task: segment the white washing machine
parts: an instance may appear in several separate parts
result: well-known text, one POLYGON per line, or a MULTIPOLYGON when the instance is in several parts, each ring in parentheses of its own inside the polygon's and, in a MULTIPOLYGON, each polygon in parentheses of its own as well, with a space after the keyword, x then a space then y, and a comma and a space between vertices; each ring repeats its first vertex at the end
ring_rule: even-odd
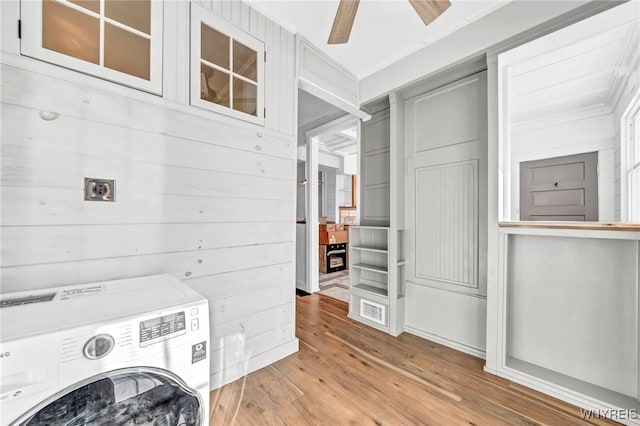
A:
POLYGON ((163 425, 205 425, 209 421, 209 325, 207 300, 185 284, 167 274, 138 278, 5 294, 0 297, 0 424, 5 425, 163 425))

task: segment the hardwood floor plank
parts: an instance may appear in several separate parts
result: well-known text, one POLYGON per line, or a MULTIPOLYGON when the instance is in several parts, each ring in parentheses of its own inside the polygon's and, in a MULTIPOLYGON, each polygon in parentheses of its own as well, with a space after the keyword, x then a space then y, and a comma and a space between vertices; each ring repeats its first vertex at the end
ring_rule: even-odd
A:
POLYGON ((325 383, 329 382, 345 390, 342 396, 347 404, 349 398, 354 400, 350 405, 366 408, 365 412, 377 414, 372 420, 376 423, 391 424, 468 424, 469 419, 465 418, 466 414, 456 408, 448 409, 448 403, 432 397, 428 389, 410 380, 404 380, 403 376, 394 372, 390 374, 352 351, 345 351, 341 344, 337 345, 329 339, 324 343, 332 350, 326 348, 308 358, 306 354, 300 354, 305 369, 314 368, 316 364, 322 364, 321 359, 329 360, 333 364, 321 368, 325 383), (374 405, 370 407, 371 401, 377 401, 374 405))
MULTIPOLYGON (((335 382, 328 379, 329 371, 321 371, 311 366, 306 366, 302 356, 294 356, 289 362, 278 365, 275 368, 291 381, 307 395, 313 397, 304 399, 313 410, 315 420, 321 424, 358 424, 365 423, 363 419, 369 419, 366 423, 371 424, 375 423, 359 406, 349 403, 349 396, 342 392, 335 382), (316 413, 321 414, 316 417, 316 413)), ((302 348, 301 352, 313 353, 302 348)))
MULTIPOLYGON (((351 348, 342 344, 337 346, 329 339, 314 341, 320 353, 337 362, 333 368, 345 368, 344 374, 355 377, 364 382, 366 387, 373 388, 383 395, 384 401, 390 401, 404 412, 411 414, 422 421, 403 422, 399 424, 468 424, 473 420, 484 419, 486 423, 498 425, 531 424, 519 421, 501 422, 494 421, 495 413, 491 416, 484 416, 480 413, 476 413, 473 417, 457 407, 451 405, 451 401, 441 401, 445 396, 419 381, 406 380, 406 376, 395 370, 390 371, 381 368, 367 358, 361 356, 351 348)), ((298 336, 303 339, 313 337, 317 332, 298 327, 298 336)), ((343 375, 344 380, 353 380, 351 376, 347 378, 343 375)), ((365 397, 361 394, 360 401, 365 397)), ((397 418, 394 424, 398 424, 397 418)))
POLYGON ((299 352, 212 392, 210 425, 488 425, 493 426, 526 425, 602 425, 615 423, 600 419, 583 420, 577 407, 483 371, 484 361, 436 343, 406 333, 393 337, 347 318, 348 304, 330 297, 316 294, 297 298, 296 336, 301 340, 299 352))
MULTIPOLYGON (((555 409, 571 416, 575 416, 579 410, 579 408, 570 404, 537 391, 518 384, 517 383, 509 382, 508 387, 517 394, 524 398, 532 401, 546 407, 555 407, 555 409)), ((592 417, 592 418, 584 420, 587 424, 602 425, 610 425, 614 423, 606 419, 592 417)))
POLYGON ((391 364, 386 361, 371 354, 363 350, 340 338, 334 334, 326 331, 325 335, 337 340, 344 345, 347 346, 361 355, 374 362, 383 368, 390 370, 402 375, 407 379, 417 381, 423 385, 430 388, 459 403, 462 399, 461 396, 449 391, 430 382, 403 369, 391 364))
POLYGON ((238 406, 241 402, 242 392, 243 387, 247 380, 243 378, 221 388, 211 392, 210 405, 210 413, 209 417, 211 425, 233 424, 235 420, 234 415, 238 406))
MULTIPOLYGON (((533 404, 540 405, 538 401, 527 398, 523 398, 512 391, 509 387, 488 381, 481 377, 470 374, 466 370, 453 366, 448 366, 437 359, 430 359, 423 354, 418 354, 409 364, 416 369, 415 374, 419 376, 429 377, 436 382, 454 380, 456 384, 454 389, 464 394, 465 403, 478 408, 492 406, 495 411, 500 407, 504 410, 523 416, 534 422, 544 424, 554 424, 560 418, 565 417, 565 422, 575 421, 566 411, 560 410, 555 407, 542 404, 540 412, 532 416, 524 415, 533 404)), ((583 425, 588 423, 584 421, 579 421, 583 425)), ((488 373, 483 373, 488 376, 488 373)))

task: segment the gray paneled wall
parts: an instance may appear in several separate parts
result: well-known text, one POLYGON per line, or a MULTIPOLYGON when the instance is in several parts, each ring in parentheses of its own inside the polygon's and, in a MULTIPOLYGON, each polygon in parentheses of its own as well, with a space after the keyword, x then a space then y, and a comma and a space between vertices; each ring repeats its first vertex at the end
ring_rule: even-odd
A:
POLYGON ((507 356, 635 398, 638 398, 638 290, 637 285, 638 263, 638 241, 523 235, 510 235, 508 242, 508 274, 507 285, 508 305, 507 356))
POLYGON ((487 112, 486 73, 478 73, 406 100, 406 148, 407 180, 406 184, 407 210, 406 236, 407 246, 407 286, 405 330, 410 332, 476 355, 482 355, 485 350, 486 318, 486 295, 487 143, 486 116, 487 112))
POLYGON ((361 225, 388 226, 390 221, 390 111, 388 105, 373 113, 371 120, 362 124, 361 137, 361 159, 360 203, 361 225))

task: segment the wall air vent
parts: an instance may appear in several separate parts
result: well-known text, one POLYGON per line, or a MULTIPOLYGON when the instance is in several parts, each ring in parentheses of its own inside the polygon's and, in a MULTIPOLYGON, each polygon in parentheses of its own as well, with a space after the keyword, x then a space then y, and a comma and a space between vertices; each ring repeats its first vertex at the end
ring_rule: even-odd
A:
POLYGON ((367 300, 361 299, 360 302, 360 315, 361 317, 382 325, 386 327, 386 306, 373 302, 367 300))

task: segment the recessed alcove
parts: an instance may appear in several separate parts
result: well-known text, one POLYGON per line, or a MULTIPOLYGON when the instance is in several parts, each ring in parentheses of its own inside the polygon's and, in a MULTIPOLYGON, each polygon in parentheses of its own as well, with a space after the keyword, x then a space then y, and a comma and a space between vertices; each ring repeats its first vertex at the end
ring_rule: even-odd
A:
POLYGON ((602 238, 576 238, 571 236, 511 234, 507 236, 506 305, 505 366, 623 409, 640 409, 639 392, 639 352, 640 348, 638 314, 639 299, 637 282, 639 247, 638 241, 633 240, 602 238))

